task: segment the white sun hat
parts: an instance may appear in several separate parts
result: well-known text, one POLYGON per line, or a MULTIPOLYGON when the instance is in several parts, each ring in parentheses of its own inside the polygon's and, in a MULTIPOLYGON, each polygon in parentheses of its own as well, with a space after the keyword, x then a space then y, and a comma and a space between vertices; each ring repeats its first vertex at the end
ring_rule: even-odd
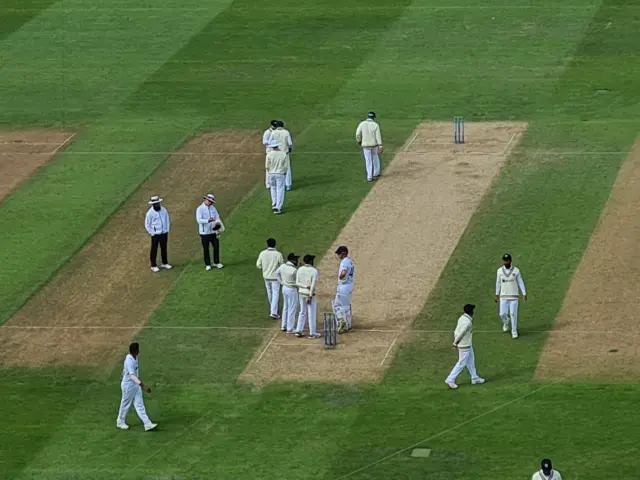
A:
POLYGON ((156 195, 150 197, 150 201, 147 203, 150 205, 156 204, 162 202, 163 200, 163 199, 156 195))
POLYGON ((202 197, 206 200, 208 200, 212 202, 215 202, 215 196, 212 194, 210 193, 202 197))

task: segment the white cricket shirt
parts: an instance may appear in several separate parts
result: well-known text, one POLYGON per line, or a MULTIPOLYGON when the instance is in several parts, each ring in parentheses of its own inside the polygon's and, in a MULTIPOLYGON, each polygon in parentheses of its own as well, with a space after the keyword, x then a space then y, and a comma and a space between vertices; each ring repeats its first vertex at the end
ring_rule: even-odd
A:
POLYGON ((353 289, 354 282, 355 276, 355 267, 352 261, 349 257, 345 257, 345 258, 341 260, 338 271, 338 288, 346 290, 353 289), (340 273, 344 270, 348 271, 344 279, 340 279, 340 273))
POLYGON ((139 377, 138 370, 138 360, 128 353, 125 359, 123 368, 122 381, 121 383, 123 387, 132 387, 138 385, 131 379, 131 375, 136 375, 134 376, 139 377))

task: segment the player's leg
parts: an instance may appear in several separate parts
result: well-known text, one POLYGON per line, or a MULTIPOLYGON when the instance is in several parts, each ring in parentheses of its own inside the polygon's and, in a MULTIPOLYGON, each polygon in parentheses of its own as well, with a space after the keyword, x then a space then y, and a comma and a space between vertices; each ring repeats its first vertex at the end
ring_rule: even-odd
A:
POLYGON ((206 266, 210 267, 211 265, 210 253, 209 248, 209 240, 208 235, 201 235, 201 242, 203 250, 203 259, 206 266))
POLYGON ((285 174, 278 174, 276 177, 276 208, 279 212, 282 209, 284 201, 285 193, 285 174))
POLYGON ((126 425, 126 418, 133 401, 135 392, 133 389, 122 387, 122 393, 121 402, 117 419, 117 425, 118 427, 126 425))
POLYGON ((169 268, 171 267, 167 267, 169 262, 168 261, 168 233, 164 233, 159 236, 160 238, 159 242, 160 244, 161 258, 162 264, 165 268, 169 268))
POLYGON ((519 302, 517 299, 509 301, 509 312, 511 319, 511 330, 513 338, 517 338, 518 334, 518 310, 519 302))
POLYGON ((277 316, 278 314, 280 287, 279 283, 276 281, 271 281, 271 295, 270 304, 271 314, 277 316))
POLYGON ((135 390, 135 394, 133 402, 135 410, 140 419, 146 427, 150 426, 152 423, 148 416, 144 405, 142 391, 141 387, 137 386, 135 390))
POLYGON ((309 319, 309 326, 310 338, 316 338, 320 336, 317 332, 316 326, 317 316, 317 302, 316 297, 312 297, 311 303, 307 304, 308 315, 309 319))
POLYGON ((269 172, 265 171, 265 185, 267 189, 271 188, 269 172))
POLYGON ((379 153, 379 149, 380 148, 376 147, 372 149, 372 157, 373 177, 375 178, 380 176, 380 164, 379 153))
POLYGON ((368 181, 372 181, 373 177, 372 152, 370 148, 363 148, 363 152, 365 163, 366 172, 367 178, 368 181))
POLYGON ((306 321, 307 311, 307 306, 306 301, 307 297, 303 295, 298 295, 299 303, 299 309, 298 320, 296 328, 296 336, 302 336, 304 329, 306 321))
POLYGON ((268 175, 269 179, 270 194, 271 196, 272 210, 275 210, 277 207, 277 192, 276 177, 273 173, 268 175))
POLYGON ((159 236, 154 234, 151 238, 150 258, 150 262, 151 268, 157 267, 157 252, 159 244, 159 236))
POLYGON ((287 171, 285 181, 285 185, 287 190, 291 190, 292 186, 292 178, 291 165, 290 156, 288 153, 287 158, 287 171))
POLYGON ((467 364, 468 350, 458 349, 459 358, 457 362, 454 366, 447 378, 446 377, 445 383, 449 384, 453 388, 457 388, 457 386, 453 387, 455 385, 455 381, 457 377, 463 370, 467 364))
POLYGON ((500 299, 499 302, 499 315, 501 319, 503 326, 503 332, 507 332, 509 329, 509 324, 510 318, 509 320, 508 300, 500 299))
POLYGON ((295 320, 297 311, 298 303, 298 297, 297 290, 294 288, 288 287, 290 291, 289 292, 289 304, 290 308, 289 315, 289 319, 287 323, 287 331, 293 331, 295 327, 295 320))
MULTIPOLYGON (((271 283, 269 280, 265 279, 264 281, 266 293, 267 293, 267 297, 269 305, 271 308, 272 300, 272 296, 271 283)), ((271 310, 270 313, 272 313, 271 310)))
POLYGON ((475 362, 475 356, 474 351, 472 346, 468 351, 467 364, 467 368, 471 376, 472 383, 483 383, 483 379, 477 374, 475 362))

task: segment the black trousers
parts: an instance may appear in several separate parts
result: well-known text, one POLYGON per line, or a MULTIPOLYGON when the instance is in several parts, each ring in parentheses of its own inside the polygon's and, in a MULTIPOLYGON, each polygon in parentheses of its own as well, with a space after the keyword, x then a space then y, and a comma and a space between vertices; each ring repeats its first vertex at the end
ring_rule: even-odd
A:
POLYGON ((201 235, 201 239, 203 250, 204 263, 208 266, 212 266, 211 261, 209 248, 209 244, 211 244, 213 248, 213 264, 220 264, 219 251, 219 240, 217 234, 209 234, 207 235, 201 235))
POLYGON ((158 246, 160 247, 161 253, 162 264, 168 264, 167 245, 168 247, 168 233, 153 235, 151 239, 150 262, 152 267, 157 267, 157 256, 158 246))

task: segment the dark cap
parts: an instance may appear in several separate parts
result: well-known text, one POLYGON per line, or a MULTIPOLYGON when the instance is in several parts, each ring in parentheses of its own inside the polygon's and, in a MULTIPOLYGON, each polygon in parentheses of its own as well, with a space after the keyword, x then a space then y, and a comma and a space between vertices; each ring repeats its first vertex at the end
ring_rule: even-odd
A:
POLYGON ((313 262, 316 256, 307 254, 308 255, 304 255, 303 260, 304 263, 307 264, 313 264, 313 262))
POLYGON ((293 262, 298 260, 299 258, 299 256, 298 256, 293 253, 289 253, 287 257, 287 260, 293 262))
POLYGON ((511 261, 512 259, 511 255, 509 254, 504 254, 502 258, 505 261, 511 261))
POLYGON ((277 128, 278 126, 278 120, 271 120, 270 124, 271 126, 272 127, 277 128))
POLYGON ((544 474, 546 475, 550 475, 552 468, 552 463, 550 459, 543 459, 541 462, 541 468, 544 474))
POLYGON ((474 310, 476 306, 472 304, 465 304, 463 308, 464 313, 468 314, 469 315, 473 315, 474 311, 474 310))
POLYGON ((340 246, 336 249, 335 254, 348 254, 348 248, 345 246, 340 246))
POLYGON ((277 127, 284 127, 285 125, 284 121, 280 120, 278 121, 277 122, 277 127))
POLYGON ((369 113, 368 111, 367 117, 371 118, 375 118, 376 116, 375 112, 371 111, 369 113))

